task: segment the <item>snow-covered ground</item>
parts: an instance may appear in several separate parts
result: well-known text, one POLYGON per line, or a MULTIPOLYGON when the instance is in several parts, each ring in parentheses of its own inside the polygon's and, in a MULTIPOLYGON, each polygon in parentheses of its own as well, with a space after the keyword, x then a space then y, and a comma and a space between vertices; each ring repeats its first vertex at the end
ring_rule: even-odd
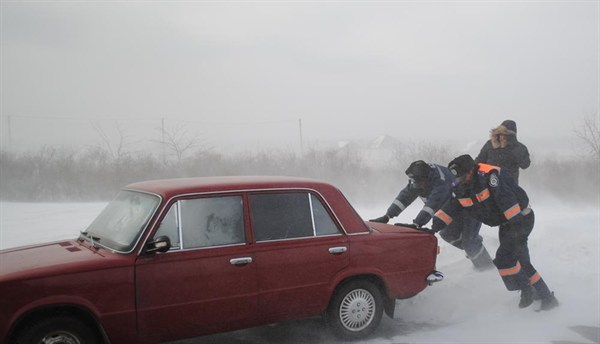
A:
MULTIPOLYGON (((496 271, 476 272, 462 252, 448 245, 440 239, 441 253, 438 258, 438 268, 446 275, 444 281, 428 288, 414 298, 397 302, 395 319, 384 318, 378 330, 366 343, 600 343, 600 210, 594 207, 567 207, 561 203, 549 203, 534 206, 537 221, 529 243, 533 263, 559 299, 560 307, 547 312, 536 312, 538 302, 526 309, 518 309, 519 293, 506 291, 496 271)), ((74 237, 89 224, 106 203, 20 203, 0 202, 0 248, 4 248, 74 237)), ((326 329, 319 317, 186 340, 177 343, 260 343, 267 342, 300 343, 328 343, 337 341, 326 329)), ((492 255, 498 246, 497 229, 484 226, 481 231, 485 244, 492 255)), ((388 204, 357 211, 366 219, 382 215, 388 204)), ((397 222, 410 222, 413 217, 409 211, 396 218, 397 222)), ((409 210, 416 211, 420 206, 418 200, 409 210)))

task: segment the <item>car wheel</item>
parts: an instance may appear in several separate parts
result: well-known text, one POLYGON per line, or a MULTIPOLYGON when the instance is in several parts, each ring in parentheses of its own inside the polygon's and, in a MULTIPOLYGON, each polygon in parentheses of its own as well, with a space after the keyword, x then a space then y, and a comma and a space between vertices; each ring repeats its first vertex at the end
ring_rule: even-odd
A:
POLYGON ((17 338, 17 343, 22 344, 97 344, 101 343, 94 330, 81 321, 73 317, 57 316, 58 317, 49 318, 35 323, 21 331, 17 338))
POLYGON ((381 320, 383 312, 383 299, 380 289, 374 284, 365 280, 356 280, 342 286, 333 296, 327 311, 326 317, 328 324, 336 335, 344 339, 354 340, 364 338, 371 334, 377 327, 381 320))

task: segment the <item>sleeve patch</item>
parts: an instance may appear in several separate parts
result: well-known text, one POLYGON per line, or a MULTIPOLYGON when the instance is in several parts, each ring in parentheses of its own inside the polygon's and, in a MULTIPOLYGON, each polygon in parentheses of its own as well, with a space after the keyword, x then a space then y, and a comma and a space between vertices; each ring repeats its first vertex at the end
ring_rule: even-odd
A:
POLYGON ((499 184, 499 180, 497 175, 495 174, 491 174, 489 179, 489 183, 490 187, 494 187, 494 188, 498 186, 499 184))

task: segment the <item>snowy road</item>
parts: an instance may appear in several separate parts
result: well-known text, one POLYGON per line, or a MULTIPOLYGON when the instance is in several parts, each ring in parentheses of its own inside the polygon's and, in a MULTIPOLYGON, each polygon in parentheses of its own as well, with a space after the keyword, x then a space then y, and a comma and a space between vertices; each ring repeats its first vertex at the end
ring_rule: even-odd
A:
MULTIPOLYGON (((397 301, 395 319, 384 318, 380 327, 366 343, 600 343, 600 309, 600 213, 596 208, 567 208, 560 204, 548 204, 535 207, 537 224, 530 238, 532 261, 557 296, 561 304, 559 308, 548 312, 535 312, 536 304, 526 309, 518 309, 519 293, 506 291, 496 271, 475 272, 462 252, 441 241, 442 251, 438 259, 438 268, 447 276, 444 281, 427 289, 412 299, 397 301)), ((104 203, 13 203, 1 202, 0 207, 0 249, 28 244, 73 237, 92 220, 103 207, 104 203)), ((320 318, 312 318, 175 342, 179 344, 204 343, 333 343, 340 342, 328 332, 320 318)), ((488 249, 492 254, 498 246, 497 230, 484 226, 481 231, 488 249)), ((379 216, 384 205, 376 209, 357 209, 364 218, 379 216)), ((410 222, 410 212, 396 219, 400 222, 410 222)))

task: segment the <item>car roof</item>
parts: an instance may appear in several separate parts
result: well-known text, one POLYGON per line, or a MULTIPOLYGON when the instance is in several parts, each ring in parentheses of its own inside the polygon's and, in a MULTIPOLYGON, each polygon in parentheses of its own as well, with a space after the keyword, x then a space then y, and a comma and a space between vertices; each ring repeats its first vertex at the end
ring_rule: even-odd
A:
POLYGON ((167 199, 177 195, 196 193, 204 193, 222 191, 234 191, 262 189, 302 188, 315 189, 328 188, 333 187, 326 183, 306 178, 275 176, 224 176, 220 177, 207 177, 185 178, 153 180, 133 183, 126 186, 125 189, 130 190, 135 190, 157 194, 167 199))
POLYGON ((171 199, 182 195, 257 190, 302 189, 314 190, 322 195, 340 221, 346 232, 350 234, 369 233, 369 229, 339 189, 329 183, 307 178, 275 176, 225 176, 223 177, 208 177, 186 178, 154 180, 135 183, 128 185, 123 189, 145 192, 159 195, 163 198, 163 202, 167 202, 171 199))

